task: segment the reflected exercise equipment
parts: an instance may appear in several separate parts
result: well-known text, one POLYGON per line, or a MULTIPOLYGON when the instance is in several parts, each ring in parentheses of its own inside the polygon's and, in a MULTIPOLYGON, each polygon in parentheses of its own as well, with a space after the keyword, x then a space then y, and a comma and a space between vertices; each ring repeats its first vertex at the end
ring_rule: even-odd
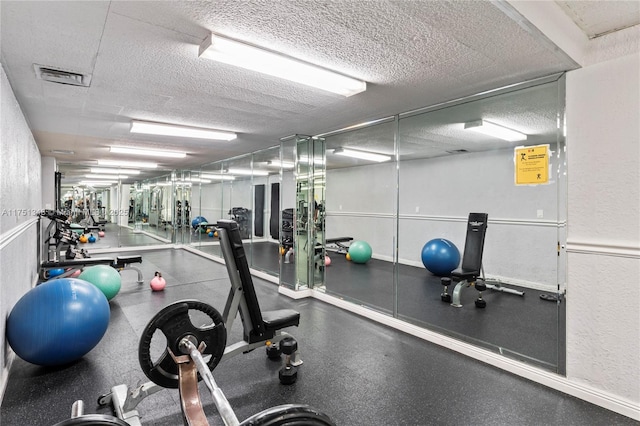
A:
POLYGON ((524 296, 524 292, 504 287, 498 282, 493 282, 493 284, 488 284, 485 278, 482 263, 483 250, 488 218, 488 214, 484 213, 470 213, 468 219, 464 251, 461 268, 456 269, 452 271, 450 277, 441 277, 441 283, 443 286, 443 292, 441 295, 441 300, 448 303, 455 307, 462 307, 460 296, 463 288, 474 286, 479 293, 478 299, 476 299, 475 304, 477 308, 486 308, 486 302, 482 297, 482 292, 488 289, 517 295, 524 296), (448 287, 452 284, 452 280, 457 282, 453 292, 453 296, 448 293, 448 287))

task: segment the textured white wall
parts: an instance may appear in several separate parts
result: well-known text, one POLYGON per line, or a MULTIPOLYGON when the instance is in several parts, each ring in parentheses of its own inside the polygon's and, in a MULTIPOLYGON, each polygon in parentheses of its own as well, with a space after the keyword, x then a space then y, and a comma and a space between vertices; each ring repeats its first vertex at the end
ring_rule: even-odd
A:
POLYGON ((567 73, 567 143, 569 147, 568 234, 567 330, 567 377, 636 404, 640 403, 640 142, 640 54, 633 54, 567 73))
MULTIPOLYGON (((42 206, 41 185, 41 159, 40 154, 10 85, 3 68, 0 67, 1 76, 0 97, 0 161, 1 165, 0 174, 0 241, 5 241, 3 237, 26 221, 33 219, 42 206)), ((6 319, 11 309, 19 298, 30 289, 37 275, 37 237, 35 224, 26 232, 3 248, 0 253, 0 337, 0 366, 2 373, 0 380, 0 394, 4 389, 6 382, 6 369, 9 357, 8 346, 5 337, 6 319)))

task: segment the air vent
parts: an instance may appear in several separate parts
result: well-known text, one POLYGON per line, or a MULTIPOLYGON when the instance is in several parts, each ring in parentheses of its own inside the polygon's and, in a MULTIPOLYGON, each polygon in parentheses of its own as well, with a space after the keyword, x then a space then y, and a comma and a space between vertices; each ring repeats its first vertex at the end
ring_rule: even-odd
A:
POLYGON ((456 149, 458 150, 455 150, 445 151, 450 154, 458 154, 465 153, 469 152, 465 149, 456 149))
POLYGON ((50 67, 34 64, 34 68, 36 73, 36 77, 42 80, 60 84, 88 87, 90 87, 91 75, 84 74, 57 69, 50 67))

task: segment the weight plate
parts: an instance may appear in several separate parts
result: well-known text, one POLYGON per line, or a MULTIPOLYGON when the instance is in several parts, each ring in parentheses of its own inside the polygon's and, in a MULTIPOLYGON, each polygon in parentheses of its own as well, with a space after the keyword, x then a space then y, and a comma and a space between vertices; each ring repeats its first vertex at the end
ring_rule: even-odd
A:
POLYGON ((125 422, 115 417, 107 415, 95 414, 88 415, 84 415, 79 417, 73 418, 68 419, 54 425, 55 426, 130 426, 125 422))
POLYGON ((172 304, 164 308, 154 316, 144 329, 139 344, 139 360, 142 370, 149 379, 158 385, 167 388, 179 388, 178 367, 166 348, 162 354, 157 360, 152 360, 151 349, 152 339, 156 331, 160 330, 165 336, 168 348, 177 356, 183 355, 179 348, 179 343, 183 337, 190 335, 194 336, 198 342, 204 342, 206 346, 202 357, 211 356, 207 362, 208 368, 212 371, 221 359, 226 345, 226 329, 221 315, 216 309, 205 303, 194 300, 183 300, 172 304), (188 311, 198 311, 205 314, 212 322, 201 327, 194 325, 188 311))
POLYGON ((294 404, 289 404, 270 408, 252 416, 241 423, 240 426, 335 426, 335 424, 326 414, 322 413, 315 409, 306 405, 294 404))

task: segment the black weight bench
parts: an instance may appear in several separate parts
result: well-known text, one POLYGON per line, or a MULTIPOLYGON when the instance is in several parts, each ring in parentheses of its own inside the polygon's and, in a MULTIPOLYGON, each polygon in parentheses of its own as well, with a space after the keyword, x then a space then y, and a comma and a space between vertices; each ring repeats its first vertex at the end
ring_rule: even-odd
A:
POLYGON ((53 269, 70 268, 62 274, 54 278, 63 278, 71 276, 76 272, 86 267, 98 265, 108 265, 119 271, 131 269, 137 271, 138 275, 137 283, 140 284, 144 282, 141 270, 130 265, 133 263, 142 263, 142 256, 136 255, 134 256, 120 256, 115 259, 106 257, 98 258, 92 258, 68 259, 57 261, 46 261, 41 263, 40 270, 40 277, 44 280, 48 279, 45 273, 53 269))
POLYGON ((336 238, 325 239, 325 245, 334 245, 338 248, 326 248, 328 250, 343 254, 348 252, 349 246, 342 243, 354 241, 352 237, 340 237, 336 238))
MULTIPOLYGON (((257 348, 263 347, 268 350, 281 341, 292 336, 281 329, 299 325, 300 313, 291 309, 285 309, 261 312, 243 245, 238 225, 234 220, 220 220, 215 227, 217 231, 230 280, 231 287, 222 316, 226 330, 231 330, 234 321, 239 314, 243 327, 243 340, 225 347, 221 361, 237 355, 250 352, 257 348)), ((136 407, 144 398, 164 389, 153 382, 148 382, 130 390, 126 384, 117 385, 111 388, 111 392, 99 399, 105 403, 111 403, 118 418, 124 420, 131 426, 142 426, 136 407)), ((295 351, 290 355, 290 364, 297 367, 302 363, 296 346, 295 351)))
POLYGON ((484 244, 488 220, 488 213, 470 213, 468 218, 466 239, 461 267, 451 272, 450 277, 445 277, 441 278, 441 284, 445 287, 441 296, 442 301, 448 302, 454 307, 462 307, 460 298, 463 288, 474 286, 479 293, 478 299, 474 300, 477 308, 486 308, 486 302, 482 297, 482 292, 488 289, 524 296, 524 293, 513 289, 502 287, 500 283, 488 284, 485 278, 482 263, 484 244), (452 284, 452 280, 457 282, 453 292, 453 297, 447 293, 448 286, 452 284))

